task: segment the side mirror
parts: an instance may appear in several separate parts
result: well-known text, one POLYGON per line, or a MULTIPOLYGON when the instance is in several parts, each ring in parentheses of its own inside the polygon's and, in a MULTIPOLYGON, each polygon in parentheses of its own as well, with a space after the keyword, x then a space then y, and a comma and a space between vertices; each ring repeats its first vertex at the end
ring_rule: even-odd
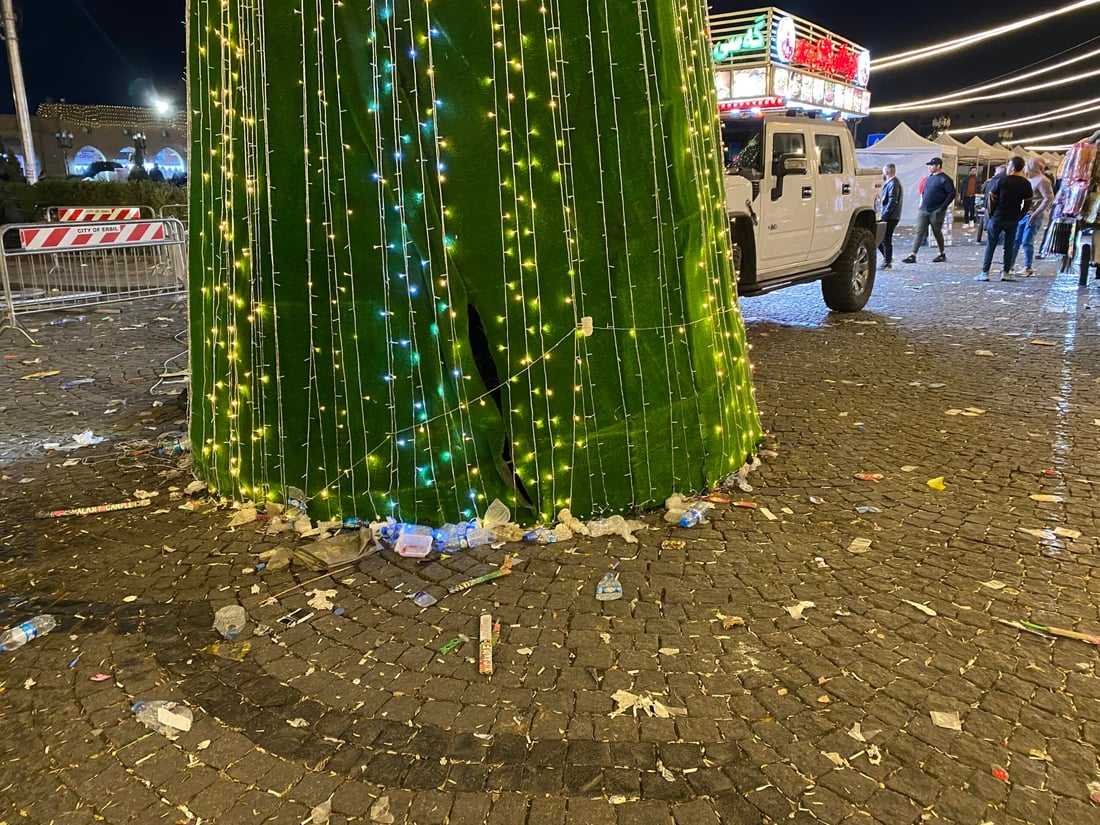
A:
POLYGON ((770 195, 773 201, 777 200, 782 196, 784 178, 788 175, 806 175, 808 171, 808 162, 806 156, 792 153, 786 153, 779 156, 777 160, 773 162, 773 174, 775 178, 775 183, 770 195))

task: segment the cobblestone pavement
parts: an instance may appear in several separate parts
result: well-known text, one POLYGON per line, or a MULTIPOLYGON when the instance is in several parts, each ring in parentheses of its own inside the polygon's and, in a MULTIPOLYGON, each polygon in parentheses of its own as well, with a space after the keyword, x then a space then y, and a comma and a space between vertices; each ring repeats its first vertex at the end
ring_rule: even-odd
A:
POLYGON ((975 283, 977 248, 956 246, 945 264, 922 263, 882 273, 868 311, 847 317, 826 312, 815 285, 745 301, 760 405, 779 452, 751 477, 757 509, 723 508, 711 524, 690 531, 667 526, 653 513, 636 546, 615 538, 521 547, 515 574, 420 609, 405 596, 490 570, 504 555, 487 547, 426 566, 379 555, 321 578, 304 568, 254 572, 258 553, 296 540, 226 526, 232 513, 201 502, 195 512, 177 509, 188 478, 175 461, 140 453, 140 441, 179 426, 182 410, 155 378, 180 347, 183 307, 153 300, 57 327, 37 316, 39 348, 7 332, 0 340, 0 535, 0 617, 5 625, 48 610, 61 620, 56 631, 0 658, 0 823, 301 823, 328 798, 334 823, 388 821, 376 803, 383 796, 396 823, 534 825, 769 823, 1083 823, 1100 821, 1086 786, 1099 778, 1100 710, 1096 647, 1069 638, 1050 641, 996 622, 1021 619, 1100 634, 1096 564, 1100 470, 1100 286, 1080 290, 1046 260, 1038 276, 1015 283, 975 283), (324 611, 277 636, 255 635, 242 662, 211 655, 213 610, 239 601, 253 620, 272 627, 313 588, 332 589, 343 616, 324 611), (194 710, 194 727, 174 741, 146 730, 129 711, 136 699, 181 699, 194 710), (487 609, 503 625, 492 678, 478 675, 472 642, 442 656, 438 649, 461 633, 476 638, 478 616, 487 609), (33 519, 37 510, 127 500, 138 488, 159 492, 150 508, 69 519, 33 519), (687 713, 666 718, 611 714, 617 689, 650 694, 687 713), (594 586, 611 561, 619 560, 624 599, 597 603, 594 586), (44 448, 87 429, 110 440, 72 453, 44 448), (958 713, 961 731, 938 727, 930 712, 958 713), (686 541, 684 549, 660 549, 669 538, 686 541), (868 743, 848 734, 857 722, 868 743), (787 609, 811 601, 797 619, 787 609), (942 475, 943 492, 925 483, 942 475))

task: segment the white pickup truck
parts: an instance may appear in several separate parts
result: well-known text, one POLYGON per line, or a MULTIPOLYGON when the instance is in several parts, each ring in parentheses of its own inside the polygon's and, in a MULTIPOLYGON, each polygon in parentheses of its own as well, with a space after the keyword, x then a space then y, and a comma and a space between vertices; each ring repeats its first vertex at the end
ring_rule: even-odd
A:
POLYGON ((755 295, 796 284, 821 280, 824 302, 833 310, 848 312, 862 310, 872 293, 876 270, 877 249, 886 226, 876 219, 882 185, 881 171, 858 169, 852 135, 844 124, 803 115, 782 114, 722 121, 722 136, 729 160, 725 180, 727 207, 740 295, 755 295))

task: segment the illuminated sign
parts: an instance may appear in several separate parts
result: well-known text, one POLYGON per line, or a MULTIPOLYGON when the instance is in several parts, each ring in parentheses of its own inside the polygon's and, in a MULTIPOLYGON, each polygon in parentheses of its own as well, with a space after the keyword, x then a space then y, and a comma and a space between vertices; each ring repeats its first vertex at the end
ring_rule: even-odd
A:
POLYGON ((721 61, 735 54, 763 50, 766 43, 764 30, 768 19, 763 15, 756 18, 751 26, 747 27, 745 31, 717 44, 713 47, 712 54, 715 61, 721 61))
POLYGON ((777 24, 775 39, 775 51, 777 59, 784 63, 790 63, 794 57, 796 49, 797 38, 794 20, 789 17, 782 17, 777 24))

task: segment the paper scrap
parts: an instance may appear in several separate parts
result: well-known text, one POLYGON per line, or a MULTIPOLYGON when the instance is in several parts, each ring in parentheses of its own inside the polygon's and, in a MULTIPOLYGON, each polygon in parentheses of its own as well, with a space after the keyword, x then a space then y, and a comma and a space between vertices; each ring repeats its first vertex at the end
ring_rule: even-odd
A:
POLYGON ((1034 339, 1029 342, 1033 345, 1046 346, 1057 346, 1057 342, 1049 341, 1038 339, 1034 339))
POLYGON ((981 582, 982 586, 995 590, 1002 590, 1007 586, 1006 583, 1000 581, 995 579, 990 579, 992 580, 981 582))
POLYGON ((760 507, 759 510, 768 520, 773 521, 778 520, 778 517, 772 513, 769 509, 764 507, 760 507))
POLYGON ((857 741, 866 743, 870 741, 873 737, 881 732, 880 730, 873 730, 863 731, 859 722, 854 722, 851 728, 847 731, 847 735, 857 741))
POLYGON ((658 649, 658 653, 663 655, 670 656, 678 654, 681 651, 677 648, 669 647, 663 647, 658 649))
POLYGON ((930 616, 937 616, 938 614, 935 610, 924 604, 903 598, 903 602, 913 607, 930 616))
POLYGON ((930 479, 926 482, 927 486, 938 491, 942 491, 946 490, 943 476, 930 479))
POLYGON ((908 473, 913 472, 918 469, 919 469, 918 465, 905 465, 900 468, 901 471, 908 473))
POLYGON ((868 762, 872 765, 879 765, 882 761, 882 755, 878 745, 870 744, 867 749, 867 754, 868 762))
POLYGON ((682 708, 669 707, 647 695, 642 696, 620 689, 610 697, 617 705, 616 709, 610 713, 610 717, 616 717, 630 711, 636 717, 640 710, 650 717, 669 718, 676 716, 687 716, 687 710, 682 708))
POLYGON ((872 543, 872 539, 862 538, 857 538, 852 540, 848 548, 848 551, 854 553, 864 553, 869 549, 872 543))
POLYGON ((730 629, 734 627, 743 626, 747 625, 743 617, 737 616, 723 617, 723 629, 730 629))
POLYGON ((824 752, 824 756, 830 760, 838 768, 850 767, 845 759, 837 752, 824 752))
POLYGON ((332 599, 338 592, 334 589, 325 590, 313 589, 306 594, 311 597, 306 603, 311 607, 315 609, 329 611, 333 609, 334 605, 332 599))
POLYGON ((994 357, 994 352, 987 350, 976 350, 975 353, 976 356, 989 357, 994 357))
POLYGON ((520 655, 528 656, 533 654, 534 650, 528 647, 521 648, 517 648, 515 652, 520 655))
POLYGON ((812 608, 816 606, 814 602, 810 601, 801 601, 795 605, 786 607, 787 611, 793 619, 803 619, 803 613, 805 609, 812 608))
POLYGON ((1062 496, 1049 494, 1032 494, 1029 497, 1032 501, 1058 503, 1065 501, 1062 496))
POLYGON ((1055 527, 1053 533, 1060 537, 1075 539, 1081 537, 1081 532, 1073 529, 1061 527, 1055 527))
POLYGON ((373 803, 370 810, 370 815, 371 821, 380 825, 392 825, 395 821, 395 817, 390 811, 390 802, 388 796, 383 796, 373 803))
POLYGON ((962 731, 961 721, 957 712, 949 712, 931 711, 930 715, 934 724, 942 728, 958 731, 962 731))

